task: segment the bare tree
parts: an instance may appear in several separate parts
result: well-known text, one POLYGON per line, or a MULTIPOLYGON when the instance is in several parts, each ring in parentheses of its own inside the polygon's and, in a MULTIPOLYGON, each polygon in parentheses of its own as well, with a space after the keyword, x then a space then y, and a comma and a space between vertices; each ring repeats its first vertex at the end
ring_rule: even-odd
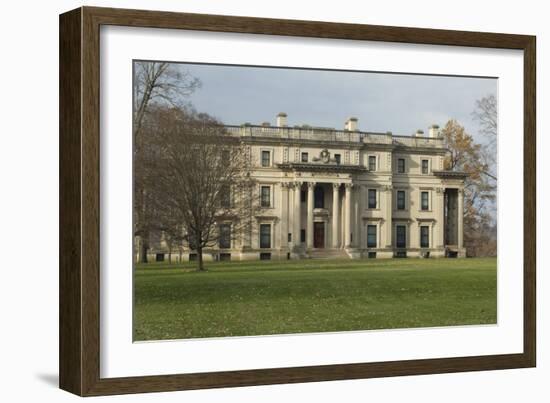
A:
POLYGON ((155 173, 153 181, 149 184, 153 202, 151 206, 159 226, 165 229, 176 228, 171 232, 178 234, 178 227, 182 237, 191 249, 197 251, 198 269, 204 271, 203 250, 215 246, 221 242, 239 242, 252 231, 253 217, 259 204, 255 184, 250 175, 249 158, 247 151, 240 138, 231 136, 219 122, 204 114, 173 108, 155 110, 156 119, 159 123, 149 145, 154 152, 155 157, 148 161, 150 171, 155 173))
POLYGON ((139 258, 141 262, 147 262, 147 255, 150 230, 156 225, 151 216, 151 209, 147 207, 148 196, 145 187, 149 179, 145 161, 150 151, 144 145, 147 137, 151 132, 144 133, 143 127, 147 125, 148 115, 151 110, 162 106, 183 107, 187 101, 188 96, 196 90, 201 84, 197 78, 192 77, 188 71, 181 65, 161 62, 136 61, 134 65, 133 127, 134 143, 134 234, 139 240, 139 258))
POLYGON ((476 101, 475 109, 472 113, 474 119, 478 121, 480 125, 480 133, 486 136, 491 145, 496 145, 498 130, 498 106, 496 96, 491 94, 481 99, 476 101))
POLYGON ((194 77, 181 65, 163 62, 136 61, 134 67, 134 137, 140 133, 145 116, 149 108, 152 104, 161 105, 166 105, 174 107, 184 107, 188 96, 200 87, 201 83, 199 79, 194 77))
POLYGON ((487 168, 483 173, 491 179, 497 181, 497 155, 498 117, 498 104, 495 95, 491 94, 476 101, 475 109, 472 113, 473 118, 479 123, 480 127, 479 133, 483 135, 487 142, 482 147, 480 153, 480 157, 485 163, 487 168))

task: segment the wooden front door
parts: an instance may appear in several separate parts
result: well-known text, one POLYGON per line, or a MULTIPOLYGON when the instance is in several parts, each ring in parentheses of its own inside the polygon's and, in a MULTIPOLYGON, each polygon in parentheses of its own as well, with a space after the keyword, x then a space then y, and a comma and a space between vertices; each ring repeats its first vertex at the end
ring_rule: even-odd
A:
POLYGON ((325 244, 325 223, 323 222, 314 222, 314 248, 324 248, 325 244))

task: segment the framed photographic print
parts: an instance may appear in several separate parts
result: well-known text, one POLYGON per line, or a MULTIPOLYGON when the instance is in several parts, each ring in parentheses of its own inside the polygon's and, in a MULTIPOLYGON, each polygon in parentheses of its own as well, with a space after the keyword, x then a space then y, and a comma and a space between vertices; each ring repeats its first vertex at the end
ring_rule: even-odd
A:
POLYGON ((82 396, 535 367, 535 178, 535 36, 84 7, 60 15, 60 388, 82 396))

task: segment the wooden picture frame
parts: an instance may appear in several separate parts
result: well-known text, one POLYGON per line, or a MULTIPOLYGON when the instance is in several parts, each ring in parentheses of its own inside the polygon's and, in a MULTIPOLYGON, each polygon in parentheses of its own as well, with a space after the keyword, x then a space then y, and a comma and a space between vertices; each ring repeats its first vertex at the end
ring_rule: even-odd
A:
POLYGON ((536 150, 535 146, 536 80, 536 42, 534 36, 319 22, 101 8, 83 7, 60 15, 60 346, 60 388, 78 395, 86 396, 255 385, 320 381, 532 367, 536 364, 535 258, 536 252, 536 150), (160 28, 325 38, 523 50, 524 65, 524 260, 523 353, 496 355, 282 368, 118 378, 100 378, 99 256, 100 232, 99 112, 100 29, 102 25, 160 28))

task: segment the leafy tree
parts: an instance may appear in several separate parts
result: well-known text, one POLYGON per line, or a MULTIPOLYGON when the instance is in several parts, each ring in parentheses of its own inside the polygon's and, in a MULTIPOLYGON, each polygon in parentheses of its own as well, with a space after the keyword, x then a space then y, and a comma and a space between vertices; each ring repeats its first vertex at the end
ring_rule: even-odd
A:
MULTIPOLYGON (((449 120, 441 132, 449 152, 445 160, 445 169, 465 172, 469 176, 465 179, 464 192, 464 243, 470 255, 480 253, 479 243, 481 239, 489 240, 494 238, 494 232, 492 228, 490 209, 495 196, 496 186, 485 174, 489 169, 488 165, 482 158, 483 149, 481 144, 476 143, 473 137, 455 120, 449 120)), ((492 254, 492 251, 484 251, 483 254, 492 254)))

